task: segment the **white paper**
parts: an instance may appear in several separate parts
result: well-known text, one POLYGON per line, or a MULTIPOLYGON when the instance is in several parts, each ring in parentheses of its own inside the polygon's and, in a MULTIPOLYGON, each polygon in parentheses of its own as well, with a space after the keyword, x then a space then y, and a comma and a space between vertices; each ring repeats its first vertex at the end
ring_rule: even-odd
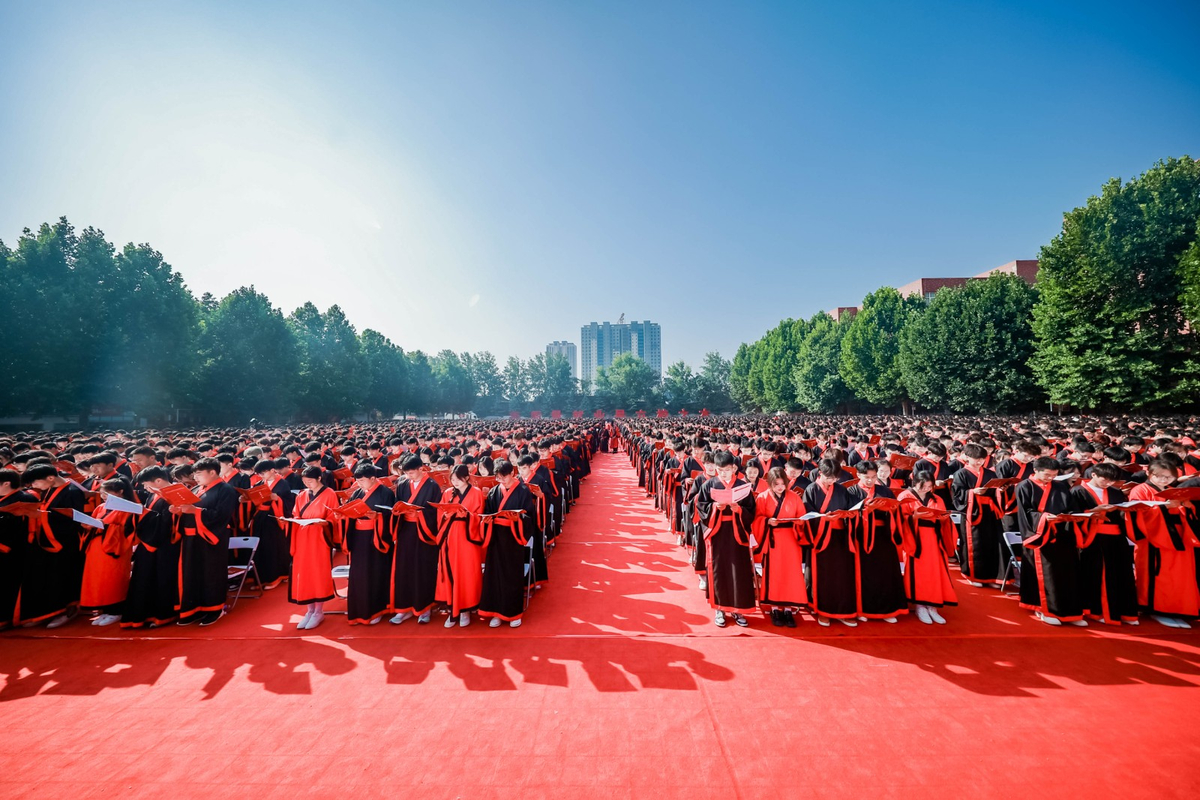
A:
POLYGON ((74 521, 87 526, 99 529, 103 529, 104 523, 97 519, 82 512, 72 509, 72 518, 74 521))
POLYGON ((1069 473, 1057 476, 1052 480, 1056 481, 1068 481, 1073 479, 1076 477, 1074 472, 1069 473))
POLYGON ((1114 507, 1131 507, 1139 505, 1164 506, 1167 505, 1167 501, 1157 500, 1144 500, 1142 501, 1131 501, 1124 503, 1118 504, 1114 507))
POLYGON ((137 514, 141 514, 145 509, 142 505, 128 501, 123 498, 113 495, 109 495, 104 502, 105 509, 126 512, 137 514))
POLYGON ((854 506, 849 510, 853 511, 857 511, 861 510, 865 502, 865 499, 854 506))
POLYGON ((801 520, 810 520, 819 518, 825 515, 816 512, 809 512, 800 517, 801 520))
POLYGON ((281 517, 277 517, 278 521, 293 523, 302 526, 307 526, 324 522, 326 521, 322 519, 302 519, 281 517))
POLYGON ((961 514, 952 512, 949 516, 953 523, 957 524, 961 523, 963 518, 961 514))
POLYGON ((377 505, 374 507, 380 510, 391 512, 394 506, 385 505, 377 505))
POLYGON ((748 482, 729 489, 714 489, 712 492, 712 499, 714 503, 729 505, 737 504, 751 493, 752 487, 748 482))
POLYGON ((292 495, 298 495, 302 494, 304 490, 291 490, 292 495))
POLYGON ((758 545, 756 538, 753 534, 749 534, 749 546, 752 548, 756 548, 758 545))

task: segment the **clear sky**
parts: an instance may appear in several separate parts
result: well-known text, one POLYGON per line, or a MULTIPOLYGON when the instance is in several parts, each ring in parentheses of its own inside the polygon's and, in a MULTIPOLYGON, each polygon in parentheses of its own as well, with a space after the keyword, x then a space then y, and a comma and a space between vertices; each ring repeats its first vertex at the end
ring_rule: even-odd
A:
POLYGON ((1133 177, 1163 157, 1200 154, 1200 2, 858 3, 818 2, 343 2, 0 2, 0 237, 11 244, 23 229, 66 215, 78 228, 94 224, 118 244, 149 241, 200 295, 253 283, 287 313, 306 300, 341 305, 358 328, 374 327, 407 349, 491 350, 499 357, 533 355, 554 339, 578 341, 581 324, 626 317, 661 322, 664 364, 718 349, 727 357, 781 319, 857 302, 867 291, 921 277, 973 274, 1017 258, 1031 258, 1059 229, 1062 212, 1085 201, 1110 176, 1133 177))

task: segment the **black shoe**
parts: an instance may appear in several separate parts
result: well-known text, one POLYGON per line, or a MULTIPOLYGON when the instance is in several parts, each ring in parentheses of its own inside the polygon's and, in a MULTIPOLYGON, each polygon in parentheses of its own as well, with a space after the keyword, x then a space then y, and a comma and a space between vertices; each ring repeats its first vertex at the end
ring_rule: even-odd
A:
POLYGON ((224 616, 224 611, 216 611, 207 613, 201 618, 199 623, 201 627, 210 626, 216 622, 224 616))
POLYGON ((785 610, 783 613, 786 627, 791 628, 796 628, 796 621, 794 617, 793 612, 789 610, 785 610))
POLYGON ((772 609, 771 616, 772 624, 777 627, 782 627, 786 624, 783 616, 784 612, 779 609, 772 609))
POLYGON ((739 614, 734 614, 734 620, 737 625, 741 627, 748 627, 748 621, 743 615, 739 614))

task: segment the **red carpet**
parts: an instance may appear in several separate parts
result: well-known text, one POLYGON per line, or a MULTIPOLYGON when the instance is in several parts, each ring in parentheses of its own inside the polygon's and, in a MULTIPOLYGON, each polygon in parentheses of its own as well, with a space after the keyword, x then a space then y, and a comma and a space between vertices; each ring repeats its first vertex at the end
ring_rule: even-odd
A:
POLYGON ((1055 630, 1031 620, 1011 599, 958 584, 961 603, 944 627, 923 626, 915 620, 823 629, 807 618, 792 632, 753 617, 750 629, 717 629, 681 551, 640 489, 624 456, 600 456, 550 566, 551 584, 537 595, 522 629, 442 629, 441 624, 349 628, 339 616, 307 635, 293 629, 298 617, 282 589, 240 603, 231 616, 212 628, 177 627, 141 633, 92 628, 79 620, 61 629, 0 633, 0 797, 137 797, 538 797, 1011 797, 1194 797, 1200 794, 1195 714, 1200 707, 1200 631, 1175 632, 1148 621, 1140 628, 1055 630))

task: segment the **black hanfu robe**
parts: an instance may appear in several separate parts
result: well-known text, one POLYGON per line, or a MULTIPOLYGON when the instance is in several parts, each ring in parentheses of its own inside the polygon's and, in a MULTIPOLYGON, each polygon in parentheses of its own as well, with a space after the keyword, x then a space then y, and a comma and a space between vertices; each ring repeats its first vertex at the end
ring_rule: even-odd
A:
POLYGON ((384 483, 377 483, 368 495, 359 487, 351 493, 349 500, 363 499, 369 509, 379 514, 374 518, 348 519, 344 521, 343 541, 350 556, 349 581, 347 591, 347 619, 352 624, 368 624, 390 612, 393 583, 394 543, 391 536, 391 509, 395 502, 395 494, 384 483))
POLYGON ((497 617, 506 621, 520 619, 524 613, 528 578, 525 566, 532 568, 529 544, 537 531, 537 499, 525 484, 519 481, 507 492, 501 484, 493 487, 487 497, 483 514, 488 515, 504 510, 525 512, 519 521, 483 516, 486 552, 484 565, 483 584, 478 614, 483 618, 497 617))
POLYGON ((756 609, 755 572, 751 555, 749 535, 755 518, 757 499, 752 490, 734 507, 718 508, 712 497, 714 491, 748 485, 744 479, 735 478, 731 487, 727 487, 717 476, 704 483, 696 498, 697 511, 705 526, 706 552, 708 581, 707 596, 711 607, 723 612, 741 613, 756 609))
POLYGON ((1071 523, 1057 523, 1047 516, 1068 513, 1071 509, 1071 494, 1066 482, 1052 481, 1042 484, 1031 478, 1016 486, 1016 497, 1022 541, 1022 563, 1020 597, 1020 606, 1066 622, 1081 620, 1083 611, 1080 592, 1078 543, 1075 525, 1071 523))
MULTIPOLYGON (((1133 526, 1128 514, 1118 510, 1093 518, 1084 547, 1080 552, 1080 579, 1084 612, 1087 616, 1112 624, 1137 621, 1138 611, 1137 591, 1134 575, 1134 550, 1131 540, 1134 536, 1133 526)), ((1101 505, 1117 505, 1127 501, 1125 493, 1111 487, 1101 490, 1086 483, 1071 490, 1073 512, 1087 512, 1101 505)))
POLYGON ((226 604, 231 526, 239 507, 239 495, 234 487, 223 481, 217 480, 204 489, 194 489, 200 500, 194 504, 197 511, 180 514, 178 523, 182 539, 180 553, 180 620, 186 620, 195 615, 222 611, 226 604))
POLYGON ((120 626, 134 628, 150 625, 159 626, 173 621, 178 617, 180 540, 175 519, 170 512, 168 502, 155 494, 143 493, 141 499, 144 509, 136 528, 137 541, 132 557, 132 573, 120 626))
MULTIPOLYGON (((808 553, 808 587, 811 608, 820 616, 843 619, 857 618, 859 609, 858 570, 852 527, 847 520, 823 517, 810 521, 810 538, 812 546, 808 553)), ((815 482, 805 490, 803 497, 804 505, 809 511, 823 514, 851 509, 859 501, 842 485, 836 482, 826 491, 819 483, 815 482)))
POLYGON ((87 503, 87 494, 68 482, 44 492, 39 505, 50 513, 37 515, 33 522, 32 541, 25 551, 24 572, 14 620, 19 624, 45 621, 65 613, 79 602, 83 570, 83 555, 81 550, 82 526, 69 516, 71 511, 84 511, 87 503))
MULTIPOLYGON (((903 543, 902 521, 898 510, 861 509, 854 527, 854 542, 858 560, 859 582, 859 616, 869 619, 885 619, 908 613, 908 602, 900 566, 900 552, 897 546, 903 543)), ((895 499, 890 489, 882 484, 864 487, 860 485, 850 489, 850 495, 865 503, 873 498, 895 499)))
POLYGON ((997 477, 992 470, 983 467, 978 474, 963 466, 952 478, 951 487, 954 510, 963 515, 959 531, 958 555, 962 575, 972 582, 999 585, 1003 571, 1002 565, 1007 559, 1002 559, 1003 529, 1001 509, 992 492, 978 494, 972 491, 985 485, 997 477))
POLYGON ((395 501, 421 507, 424 511, 395 514, 390 518, 395 544, 395 564, 391 606, 393 613, 409 612, 418 616, 432 609, 436 604, 437 575, 440 549, 437 534, 437 510, 429 504, 441 502, 442 490, 433 478, 425 476, 415 485, 405 479, 396 484, 395 501))
POLYGON ((16 503, 38 503, 37 495, 23 491, 16 491, 0 499, 0 629, 7 627, 13 623, 23 575, 27 548, 34 546, 29 543, 30 534, 37 522, 37 517, 5 513, 4 506, 16 503))

